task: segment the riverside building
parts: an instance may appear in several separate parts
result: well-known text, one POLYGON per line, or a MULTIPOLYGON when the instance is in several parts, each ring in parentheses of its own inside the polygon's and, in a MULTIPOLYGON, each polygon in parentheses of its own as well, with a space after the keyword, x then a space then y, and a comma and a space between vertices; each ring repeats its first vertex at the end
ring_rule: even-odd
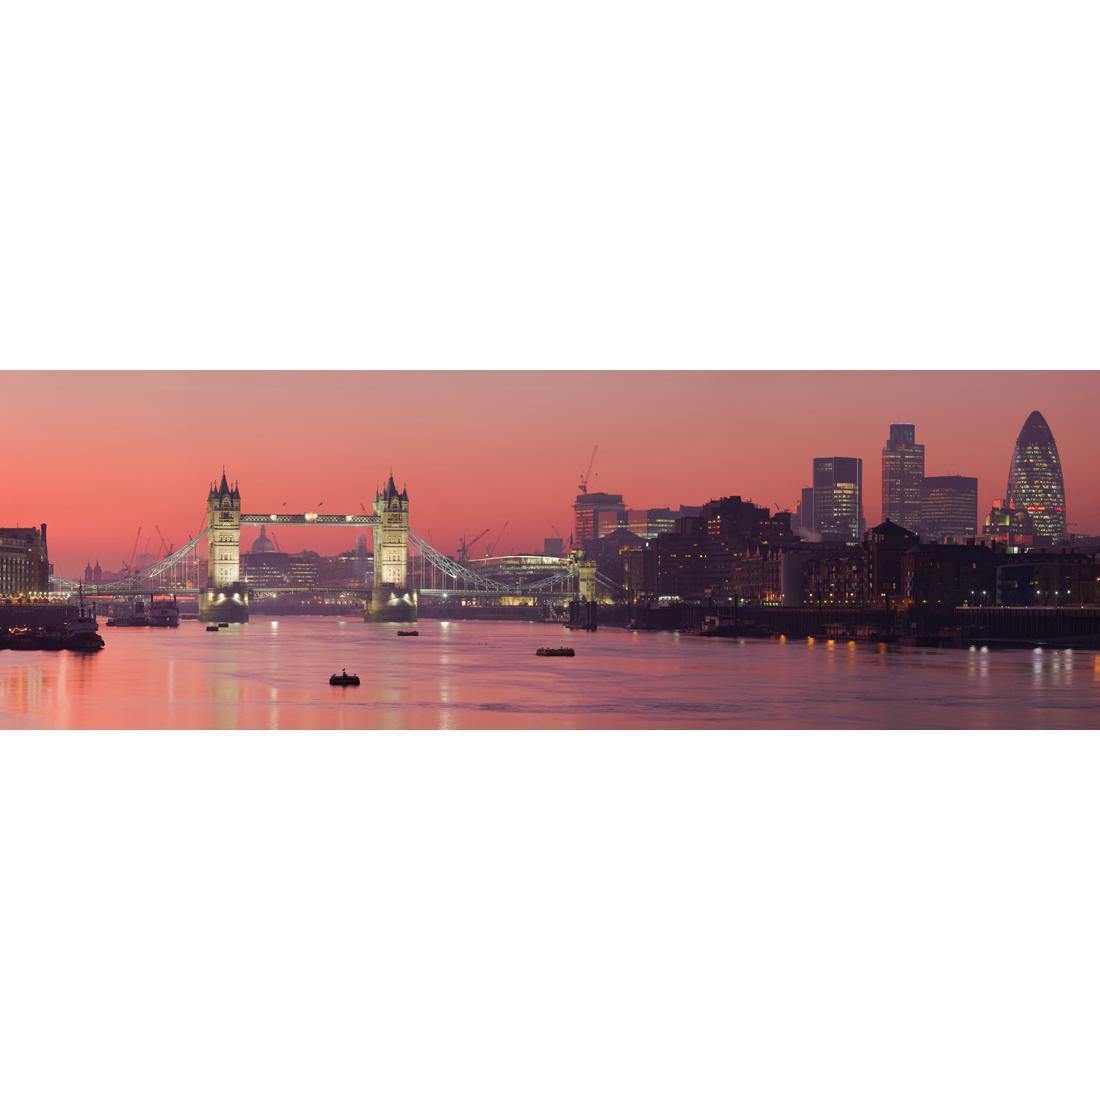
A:
POLYGON ((0 528, 0 596, 15 596, 49 593, 50 573, 47 543, 47 526, 44 522, 40 528, 0 528))

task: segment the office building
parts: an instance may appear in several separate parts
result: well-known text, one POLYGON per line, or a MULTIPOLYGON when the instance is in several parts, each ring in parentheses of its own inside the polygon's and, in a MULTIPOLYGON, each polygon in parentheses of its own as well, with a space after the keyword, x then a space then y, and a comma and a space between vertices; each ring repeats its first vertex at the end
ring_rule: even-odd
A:
POLYGON ((817 532, 814 524, 813 487, 803 487, 801 491, 799 504, 794 517, 794 527, 802 537, 809 537, 817 532))
POLYGON ((604 536, 619 526, 625 526, 628 509, 625 505, 621 494, 595 492, 579 494, 575 499, 574 508, 574 538, 576 545, 583 546, 585 543, 604 536))
POLYGON ((862 492, 862 460, 858 458, 834 456, 813 459, 813 506, 814 530, 826 540, 843 542, 850 545, 858 545, 864 526, 862 492))
POLYGON ((887 519, 910 531, 918 530, 922 483, 925 469, 925 447, 915 442, 915 426, 911 424, 891 424, 888 440, 882 452, 882 519, 887 519))
POLYGON ((978 488, 977 478, 955 475, 922 478, 918 530, 924 541, 938 542, 953 541, 959 542, 976 536, 978 532, 977 506, 978 488))
POLYGON ((50 571, 47 543, 47 526, 44 522, 40 528, 0 528, 0 595, 13 596, 48 593, 50 584, 50 571))
POLYGON ((1033 410, 1026 420, 1018 436, 1011 459, 1006 497, 1008 508, 1024 511, 1034 531, 1036 544, 1049 546, 1065 542, 1067 528, 1065 491, 1059 454, 1051 429, 1040 412, 1033 410))
POLYGON ((674 530, 679 513, 669 508, 649 508, 647 509, 628 509, 626 516, 626 526, 628 530, 644 539, 654 538, 665 532, 674 530))

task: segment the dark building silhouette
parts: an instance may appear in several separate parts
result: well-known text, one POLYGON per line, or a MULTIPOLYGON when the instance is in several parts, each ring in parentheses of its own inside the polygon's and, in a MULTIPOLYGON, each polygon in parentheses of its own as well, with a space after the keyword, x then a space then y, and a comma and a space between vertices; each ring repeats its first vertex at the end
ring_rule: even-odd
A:
POLYGON ((877 526, 868 530, 864 539, 864 553, 866 561, 867 602, 875 606, 896 607, 905 601, 905 578, 904 563, 907 552, 919 542, 917 534, 889 520, 885 520, 877 526))
POLYGON ((905 554, 903 566, 906 599, 914 607, 945 607, 993 605, 996 599, 997 567, 1005 555, 988 546, 975 544, 917 544, 905 554))
POLYGON ((803 566, 803 602, 808 605, 817 606, 856 607, 866 604, 867 571, 865 555, 861 547, 844 546, 807 557, 803 566))
POLYGON ((657 596, 657 565, 656 540, 647 540, 632 548, 625 548, 622 555, 623 573, 623 584, 634 599, 645 599, 657 596))
POLYGON ((998 569, 997 588, 997 603, 1002 606, 1061 606, 1096 603, 1100 597, 1100 562, 1095 555, 1051 550, 1034 550, 1021 554, 1004 555, 998 569))
POLYGON ((920 490, 919 524, 917 529, 925 541, 964 541, 978 534, 977 508, 978 488, 977 478, 956 475, 924 477, 920 490))
POLYGON ((813 459, 813 506, 814 530, 826 540, 836 540, 851 545, 859 544, 864 525, 862 491, 862 460, 858 458, 834 456, 813 459))
POLYGON ((1007 507, 1025 512, 1035 535, 1035 544, 1049 546, 1066 540, 1066 502, 1061 463, 1054 437, 1040 411, 1032 411, 1021 429, 1012 454, 1006 495, 1007 507))
POLYGON ((622 584, 624 579, 624 554, 645 545, 646 540, 623 527, 617 528, 598 540, 590 540, 584 547, 586 556, 596 562, 597 571, 617 583, 622 584))
POLYGON ((656 595, 691 600, 714 598, 729 599, 733 591, 735 562, 760 550, 795 544, 800 540, 791 528, 791 514, 786 512, 773 513, 736 495, 712 500, 700 508, 698 516, 680 516, 675 530, 625 549, 624 582, 636 595, 651 591, 656 595))
POLYGON ((882 452, 882 518, 891 520, 910 531, 918 529, 921 498, 921 489, 925 468, 925 447, 915 441, 915 426, 911 424, 891 424, 889 438, 882 452))

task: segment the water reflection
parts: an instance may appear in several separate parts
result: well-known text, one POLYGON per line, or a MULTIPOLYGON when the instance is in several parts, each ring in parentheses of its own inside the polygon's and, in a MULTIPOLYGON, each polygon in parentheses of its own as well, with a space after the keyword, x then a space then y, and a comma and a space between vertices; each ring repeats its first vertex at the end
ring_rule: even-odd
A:
POLYGON ((321 728, 647 727, 1014 727, 1018 725, 1096 727, 1100 697, 1100 655, 1063 650, 913 650, 881 643, 871 646, 825 639, 728 640, 605 629, 592 636, 536 624, 423 621, 416 639, 397 639, 396 628, 347 620, 284 618, 262 620, 209 635, 195 622, 175 630, 107 630, 108 648, 97 654, 0 652, 0 725, 50 727, 270 729, 321 728), (330 688, 327 676, 343 666, 362 675, 361 688, 330 688), (575 659, 537 658, 536 647, 565 641, 578 651, 575 659))

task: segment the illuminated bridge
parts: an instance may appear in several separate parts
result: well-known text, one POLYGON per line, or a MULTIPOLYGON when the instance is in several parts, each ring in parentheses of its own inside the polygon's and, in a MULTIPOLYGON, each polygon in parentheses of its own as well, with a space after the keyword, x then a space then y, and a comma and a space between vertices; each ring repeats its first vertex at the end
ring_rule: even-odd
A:
POLYGON ((156 562, 123 578, 93 585, 54 577, 52 584, 57 591, 81 591, 90 596, 120 596, 191 595, 199 598, 200 619, 246 621, 250 595, 328 591, 364 599, 367 618, 394 621, 415 620, 420 597, 458 597, 480 603, 534 602, 551 599, 607 600, 623 594, 620 586, 596 571, 595 563, 576 552, 568 558, 538 557, 541 568, 508 575, 470 567, 436 550, 409 526, 409 498, 406 490, 398 491, 391 474, 386 487, 376 493, 373 513, 324 513, 242 512, 238 486, 230 486, 224 472, 219 486, 211 486, 207 499, 207 526, 182 546, 156 562), (349 586, 249 585, 240 573, 240 528, 259 525, 281 526, 370 528, 374 545, 374 571, 361 587, 349 586))

